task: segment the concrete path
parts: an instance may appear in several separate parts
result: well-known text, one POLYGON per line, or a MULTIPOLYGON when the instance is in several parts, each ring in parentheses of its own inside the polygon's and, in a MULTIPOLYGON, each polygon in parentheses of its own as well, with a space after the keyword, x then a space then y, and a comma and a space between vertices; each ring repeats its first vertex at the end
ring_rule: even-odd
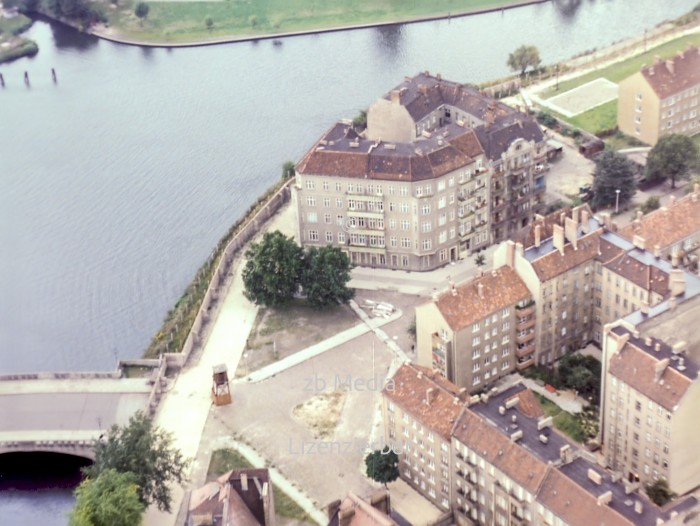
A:
MULTIPOLYGON (((402 316, 402 312, 398 309, 388 318, 379 318, 369 319, 363 323, 341 332, 319 343, 297 352, 283 359, 271 364, 251 373, 244 377, 236 380, 231 383, 239 383, 258 382, 264 380, 317 356, 342 344, 352 340, 377 328, 396 320, 402 316)), ((355 303, 353 309, 359 309, 355 303)))

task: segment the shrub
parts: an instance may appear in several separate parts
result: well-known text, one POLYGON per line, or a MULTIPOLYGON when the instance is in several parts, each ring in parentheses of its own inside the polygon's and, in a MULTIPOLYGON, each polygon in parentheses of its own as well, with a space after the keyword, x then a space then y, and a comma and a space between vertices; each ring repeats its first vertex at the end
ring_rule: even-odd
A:
POLYGON ((656 196, 651 196, 643 203, 641 207, 641 211, 645 214, 657 209, 660 207, 660 199, 656 196))
POLYGON ((545 111, 541 111, 537 114, 536 118, 539 123, 547 127, 551 128, 556 126, 557 122, 556 118, 552 116, 552 115, 545 111))

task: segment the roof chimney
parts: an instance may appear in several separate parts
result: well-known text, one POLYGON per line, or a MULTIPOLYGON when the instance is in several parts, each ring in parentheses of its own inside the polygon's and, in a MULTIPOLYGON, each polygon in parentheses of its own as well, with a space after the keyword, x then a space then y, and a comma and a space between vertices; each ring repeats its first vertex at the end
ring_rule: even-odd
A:
POLYGON ((675 65, 672 59, 668 59, 670 60, 666 60, 666 67, 669 72, 673 75, 675 72, 675 65))
POLYGON ((577 250, 577 244, 578 226, 577 222, 569 218, 565 218, 565 236, 568 241, 573 245, 574 250, 577 250))
POLYGON ((391 102, 396 104, 400 104, 400 92, 397 90, 391 90, 390 95, 390 100, 391 102))
POLYGON ((660 352, 661 348, 661 344, 660 342, 656 342, 654 346, 654 350, 657 352, 660 352))
POLYGON ((515 244, 511 239, 506 242, 506 259, 505 264, 513 269, 515 265, 515 254, 516 248, 515 244))
POLYGON ((426 405, 430 405, 434 398, 434 389, 431 387, 426 390, 426 405))
POLYGON ((609 213, 605 213, 601 214, 603 221, 604 226, 607 230, 611 230, 612 226, 612 224, 611 217, 609 213))
POLYGON ((541 243, 541 226, 539 225, 535 225, 534 229, 535 239, 535 247, 539 248, 539 247, 541 243))
POLYGON ((679 269, 671 270, 669 277, 669 285, 670 291, 672 296, 679 296, 684 294, 686 286, 684 272, 679 269))
POLYGON ((659 361, 655 364, 654 379, 655 382, 658 383, 665 370, 669 363, 669 358, 666 358, 659 361))
POLYGON ((563 226, 564 226, 566 217, 566 213, 565 212, 561 212, 559 217, 560 221, 560 225, 563 226))
POLYGON ((548 427, 552 427, 553 423, 553 419, 552 416, 548 416, 550 417, 546 417, 540 418, 537 422, 537 429, 538 431, 548 427))
POLYGON ((642 514, 643 512, 643 506, 641 502, 642 501, 636 500, 638 501, 635 501, 634 509, 637 514, 642 514))
POLYGON ((598 472, 591 468, 589 468, 587 472, 587 475, 589 479, 595 483, 595 484, 600 485, 602 484, 602 477, 598 472))
POLYGON ((560 448, 560 458, 563 464, 567 464, 573 461, 573 453, 570 445, 566 444, 560 448))
POLYGON ((637 248, 641 250, 645 250, 645 238, 641 236, 637 235, 633 235, 633 245, 637 248))
POLYGON ((558 249, 561 255, 564 255, 564 246, 565 242, 564 237, 564 229, 559 225, 554 224, 553 227, 553 244, 556 249, 558 249))
POLYGON ((650 306, 648 302, 644 300, 644 301, 641 302, 641 306, 640 310, 642 314, 647 315, 649 314, 649 310, 650 306))
POLYGON ((670 206, 669 208, 673 207, 676 203, 676 197, 672 195, 671 197, 670 195, 670 206))
POLYGON ((248 480, 247 475, 246 473, 242 473, 240 478, 242 491, 248 491, 248 480))
POLYGON ((510 435, 511 440, 515 442, 516 441, 523 437, 523 432, 522 430, 518 430, 516 431, 510 435))
POLYGON ((656 244, 658 245, 654 245, 653 252, 655 257, 658 259, 661 257, 661 249, 660 245, 656 244))
POLYGON ((572 209, 572 218, 574 222, 578 224, 579 222, 579 217, 580 209, 583 207, 579 206, 572 209))
POLYGON ((612 491, 608 491, 600 495, 597 499, 597 503, 600 507, 601 506, 609 504, 612 500, 612 491))
POLYGON ((484 287, 483 283, 479 282, 477 286, 478 292, 478 294, 480 298, 484 298, 484 287))
POLYGON ((587 209, 583 209, 581 213, 581 227, 584 234, 590 233, 589 232, 589 213, 587 209))

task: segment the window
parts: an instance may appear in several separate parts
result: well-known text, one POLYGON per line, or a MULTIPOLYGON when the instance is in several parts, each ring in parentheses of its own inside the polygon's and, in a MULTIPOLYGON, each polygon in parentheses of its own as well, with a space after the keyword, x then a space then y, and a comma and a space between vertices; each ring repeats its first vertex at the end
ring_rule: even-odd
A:
MULTIPOLYGON (((401 247, 404 248, 409 248, 409 250, 412 246, 411 241, 411 239, 407 237, 402 237, 401 240, 401 247)), ((407 267, 407 262, 406 265, 407 267)))
POLYGON ((430 250, 432 246, 432 240, 430 239, 424 239, 422 242, 422 249, 425 250, 430 250))
POLYGON ((319 239, 319 234, 317 230, 309 230, 307 234, 307 236, 308 240, 313 241, 318 241, 319 239))
POLYGON ((314 196, 307 196, 307 205, 310 206, 315 206, 316 204, 316 200, 314 196))
POLYGON ((338 208, 342 208, 343 206, 343 200, 340 198, 336 198, 336 207, 338 208))
POLYGON ((333 241, 333 233, 330 231, 326 231, 325 237, 327 243, 332 243, 333 241))
POLYGON ((324 223, 327 224, 332 224, 332 218, 331 214, 324 214, 324 223))
POLYGON ((421 214, 424 215, 429 215, 431 210, 430 203, 423 203, 421 207, 421 214))
POLYGON ((401 220, 400 224, 401 228, 401 230, 407 231, 410 230, 410 221, 406 220, 401 220))
POLYGON ((345 233, 343 232, 338 232, 337 236, 338 240, 338 243, 341 244, 345 243, 345 233))
POLYGON ((409 204, 407 203, 400 203, 400 212, 403 213, 409 213, 409 204))
POLYGON ((316 212, 309 212, 307 215, 307 222, 312 223, 317 223, 318 219, 317 214, 316 212))
POLYGON ((313 190, 315 186, 314 181, 310 179, 307 179, 306 182, 306 188, 310 190, 313 190))
POLYGON ((480 375, 474 375, 473 380, 473 385, 478 385, 481 381, 480 375))
POLYGON ((473 338, 473 340, 472 345, 475 346, 480 344, 480 338, 481 337, 477 336, 473 338))

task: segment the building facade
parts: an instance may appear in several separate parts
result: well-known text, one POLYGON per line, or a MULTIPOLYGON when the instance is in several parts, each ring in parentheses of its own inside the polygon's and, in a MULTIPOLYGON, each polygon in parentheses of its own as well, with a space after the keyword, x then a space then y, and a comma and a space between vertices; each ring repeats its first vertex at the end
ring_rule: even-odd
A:
POLYGON ((425 73, 408 79, 369 107, 367 129, 358 133, 350 123, 337 123, 322 137, 297 165, 295 192, 299 226, 299 238, 304 245, 332 244, 344 248, 355 265, 413 270, 430 270, 503 239, 528 225, 533 215, 544 207, 546 156, 546 145, 542 131, 534 119, 511 108, 481 95, 475 90, 425 73))
POLYGON ((638 72, 619 83, 618 114, 618 127, 623 132, 653 146, 663 134, 675 133, 693 135, 700 131, 700 118, 698 114, 700 110, 700 48, 691 46, 666 61, 656 57, 653 64, 644 67, 638 72))
POLYGON ((439 373, 458 386, 474 392, 489 388, 497 380, 516 370, 521 370, 531 364, 534 356, 533 336, 535 321, 535 309, 530 292, 512 268, 503 266, 457 287, 452 285, 448 291, 417 307, 416 312, 417 359, 418 363, 439 373))

